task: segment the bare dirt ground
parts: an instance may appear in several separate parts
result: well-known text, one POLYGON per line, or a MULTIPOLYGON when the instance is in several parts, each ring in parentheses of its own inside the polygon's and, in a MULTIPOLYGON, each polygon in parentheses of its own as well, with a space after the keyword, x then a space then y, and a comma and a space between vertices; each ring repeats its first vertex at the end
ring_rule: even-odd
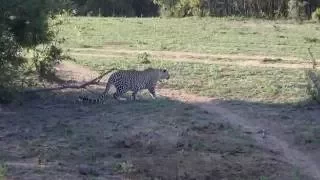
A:
MULTIPOLYGON (((297 121, 318 123, 320 115, 319 106, 309 104, 307 108, 290 108, 283 106, 274 107, 266 105, 241 102, 228 102, 217 99, 211 99, 168 89, 160 89, 159 93, 162 97, 158 100, 141 100, 137 102, 127 102, 121 103, 110 99, 105 105, 84 105, 71 103, 83 91, 72 91, 68 90, 48 95, 29 97, 22 106, 5 106, 0 113, 0 160, 8 166, 7 179, 157 179, 246 179, 263 179, 263 178, 284 180, 297 178, 304 179, 320 179, 319 168, 319 145, 296 144, 293 137, 296 132, 287 132, 287 128, 297 121)), ((59 74, 63 79, 87 80, 98 75, 86 68, 70 63, 64 63, 57 67, 59 74)))
MULTIPOLYGON (((153 57, 162 59, 167 60, 171 60, 183 62, 197 62, 209 64, 215 64, 232 65, 243 66, 266 67, 290 68, 294 69, 307 68, 313 67, 309 58, 304 59, 293 57, 284 57, 264 56, 260 56, 233 54, 210 54, 187 52, 159 51, 139 50, 135 50, 121 49, 107 46, 103 48, 71 48, 72 52, 70 54, 74 56, 80 56, 103 57, 124 57, 136 55, 134 57, 141 53, 145 52, 149 54, 153 57)), ((319 64, 316 68, 320 68, 319 64)))
MULTIPOLYGON (((201 108, 212 114, 219 114, 225 120, 233 125, 241 126, 243 128, 248 132, 251 132, 254 139, 265 148, 271 150, 275 152, 280 152, 285 158, 288 162, 293 164, 304 170, 307 173, 311 175, 316 179, 320 179, 320 171, 319 167, 320 163, 316 164, 311 157, 305 155, 305 152, 301 152, 295 148, 290 146, 289 143, 281 139, 285 139, 280 133, 276 133, 272 128, 269 132, 268 136, 265 140, 265 129, 270 128, 270 127, 266 126, 268 122, 261 122, 261 124, 255 119, 246 119, 241 116, 241 114, 247 114, 247 111, 234 113, 227 108, 219 105, 219 101, 211 98, 198 96, 184 93, 184 92, 167 89, 161 89, 158 93, 162 96, 169 97, 169 98, 187 103, 196 104, 201 108)), ((69 64, 68 69, 79 69, 73 65, 69 64)), ((93 74, 88 72, 88 70, 85 70, 87 74, 93 74)), ((318 111, 318 117, 320 117, 320 111, 318 111)), ((274 128, 278 125, 273 125, 274 128)), ((82 72, 84 71, 82 67, 82 72)), ((314 116, 317 117, 317 115, 314 116)))
MULTIPOLYGON (((176 92, 171 90, 162 90, 160 93, 165 96, 172 97, 176 99, 188 102, 193 104, 197 104, 201 108, 205 110, 210 113, 214 113, 218 114, 224 118, 228 122, 235 126, 240 126, 254 138, 258 144, 271 151, 276 152, 282 154, 287 162, 295 165, 302 169, 307 173, 312 175, 314 178, 319 179, 320 175, 319 163, 313 159, 317 155, 316 159, 319 159, 319 157, 316 153, 315 156, 309 156, 304 154, 307 152, 299 151, 299 147, 294 147, 284 140, 286 138, 284 134, 280 132, 279 124, 272 122, 268 119, 259 119, 254 117, 250 117, 250 113, 243 108, 239 109, 235 111, 230 110, 228 106, 222 106, 219 101, 205 97, 201 97, 192 95, 188 95, 180 92, 176 92), (274 123, 274 124, 270 125, 270 123, 274 123)), ((261 109, 257 109, 254 113, 258 113, 261 109)), ((320 115, 320 112, 318 111, 317 115, 320 115)))

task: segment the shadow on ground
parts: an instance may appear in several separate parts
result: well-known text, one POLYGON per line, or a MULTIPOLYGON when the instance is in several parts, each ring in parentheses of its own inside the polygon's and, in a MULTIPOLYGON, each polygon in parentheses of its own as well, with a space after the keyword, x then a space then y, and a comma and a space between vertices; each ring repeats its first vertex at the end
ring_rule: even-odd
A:
POLYGON ((255 119, 256 124, 260 124, 264 125, 268 129, 273 129, 278 132, 286 134, 289 138, 287 140, 291 141, 293 144, 300 145, 302 149, 307 150, 318 150, 320 143, 320 136, 318 132, 320 131, 320 106, 316 101, 310 100, 294 104, 273 104, 253 102, 231 100, 229 101, 220 101, 216 104, 238 114, 242 117, 246 119, 255 119))
MULTIPOLYGON (((70 91, 66 90, 58 93, 43 93, 35 98, 26 99, 21 107, 13 105, 3 108, 13 114, 0 115, 0 161, 8 168, 4 171, 8 179, 111 179, 156 179, 221 179, 277 179, 282 180, 298 178, 303 179, 311 179, 304 175, 295 167, 283 161, 281 154, 269 150, 257 145, 247 132, 224 121, 219 114, 210 113, 193 105, 168 99, 163 97, 157 100, 153 100, 145 96, 139 101, 118 102, 110 98, 103 104, 85 104, 73 103, 83 91, 70 91)), ((310 105, 311 109, 304 107, 299 108, 288 105, 267 105, 233 101, 220 101, 220 105, 235 111, 246 109, 248 117, 256 114, 259 118, 275 119, 290 123, 292 116, 296 121, 301 112, 309 114, 301 123, 310 122, 316 122, 312 110, 318 106, 310 105)), ((314 144, 309 147, 319 147, 314 144)), ((318 136, 313 138, 318 141, 318 136)))

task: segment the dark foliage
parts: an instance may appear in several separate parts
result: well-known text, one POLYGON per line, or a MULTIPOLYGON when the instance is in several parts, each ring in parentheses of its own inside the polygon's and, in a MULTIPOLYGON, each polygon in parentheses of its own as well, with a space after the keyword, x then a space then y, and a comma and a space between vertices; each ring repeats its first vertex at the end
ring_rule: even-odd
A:
POLYGON ((152 0, 72 0, 74 7, 76 7, 79 11, 78 10, 78 15, 111 16, 142 16, 146 17, 153 16, 157 16, 158 14, 158 5, 154 4, 152 0))
POLYGON ((55 32, 49 24, 49 18, 51 18, 62 10, 62 7, 67 7, 67 1, 61 0, 56 1, 52 0, 0 0, 0 73, 0 103, 6 103, 11 101, 15 93, 20 89, 33 83, 29 78, 26 78, 32 74, 32 69, 36 68, 37 72, 44 71, 52 71, 52 65, 59 61, 62 53, 55 45, 55 32), (32 57, 33 61, 29 63, 24 57, 23 51, 24 49, 33 50, 37 56, 32 57), (36 49, 40 45, 49 48, 36 49), (40 71, 38 64, 42 64, 42 68, 40 71), (52 52, 56 53, 56 55, 52 56, 52 52), (30 66, 31 63, 34 67, 30 66))

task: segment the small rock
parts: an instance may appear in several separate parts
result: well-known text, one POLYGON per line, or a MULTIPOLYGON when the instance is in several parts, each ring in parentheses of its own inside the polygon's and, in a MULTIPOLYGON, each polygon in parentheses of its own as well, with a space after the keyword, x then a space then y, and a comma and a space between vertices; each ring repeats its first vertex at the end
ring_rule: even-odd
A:
POLYGON ((135 143, 130 140, 125 140, 124 142, 124 146, 125 148, 129 148, 133 146, 132 145, 135 143))
POLYGON ((280 118, 286 120, 290 119, 290 117, 286 115, 282 115, 281 117, 280 115, 280 118))
POLYGON ((121 158, 122 158, 122 154, 121 153, 117 153, 113 155, 113 157, 118 159, 121 158))
POLYGON ((130 148, 133 143, 129 143, 131 142, 127 140, 119 140, 115 142, 114 141, 115 147, 120 148, 130 148))
POLYGON ((206 110, 204 110, 203 113, 208 114, 210 113, 206 110))
POLYGON ((148 151, 145 153, 150 154, 151 154, 155 152, 156 148, 156 146, 151 144, 149 145, 148 145, 146 149, 148 151))
POLYGON ((308 110, 314 110, 314 107, 308 106, 305 108, 308 110))
POLYGON ((249 134, 253 134, 253 132, 251 131, 244 131, 244 133, 249 134))
POLYGON ((313 141, 310 139, 306 139, 305 142, 305 144, 311 144, 313 141))
POLYGON ((220 130, 225 128, 224 124, 220 124, 219 127, 220 130))
POLYGON ((99 174, 97 170, 93 167, 86 165, 83 164, 79 166, 79 173, 83 175, 90 175, 99 176, 99 174))
POLYGON ((184 143, 180 142, 177 142, 176 147, 179 148, 183 148, 184 147, 184 143))
POLYGON ((89 112, 90 111, 88 107, 82 106, 78 108, 77 111, 80 112, 89 112))

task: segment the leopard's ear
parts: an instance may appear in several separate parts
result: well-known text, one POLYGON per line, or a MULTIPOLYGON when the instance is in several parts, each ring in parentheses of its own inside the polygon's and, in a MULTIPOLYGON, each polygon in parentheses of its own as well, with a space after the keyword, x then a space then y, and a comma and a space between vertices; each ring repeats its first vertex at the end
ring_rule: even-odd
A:
POLYGON ((164 72, 167 72, 167 70, 165 69, 161 70, 164 72))

